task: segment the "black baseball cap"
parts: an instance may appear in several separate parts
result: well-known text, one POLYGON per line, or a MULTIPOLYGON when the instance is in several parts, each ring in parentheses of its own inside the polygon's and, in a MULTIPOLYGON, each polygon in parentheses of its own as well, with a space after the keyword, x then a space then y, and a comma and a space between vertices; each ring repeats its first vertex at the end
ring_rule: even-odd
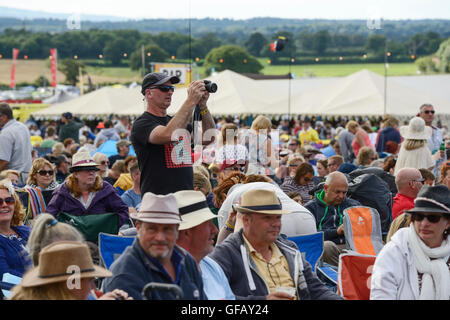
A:
POLYGON ((168 81, 169 81, 173 84, 179 83, 181 79, 176 76, 169 76, 164 73, 149 73, 143 79, 141 92, 144 96, 145 94, 145 90, 151 86, 158 85, 162 84, 168 81))

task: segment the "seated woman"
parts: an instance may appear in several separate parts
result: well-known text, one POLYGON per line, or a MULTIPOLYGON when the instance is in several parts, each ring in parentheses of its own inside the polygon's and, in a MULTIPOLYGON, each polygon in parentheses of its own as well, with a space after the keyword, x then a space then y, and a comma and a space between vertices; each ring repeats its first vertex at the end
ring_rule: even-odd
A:
POLYGON ((96 173, 98 164, 92 159, 88 152, 82 151, 75 154, 72 161, 71 174, 61 186, 55 191, 51 200, 47 208, 47 212, 57 217, 62 212, 77 216, 94 214, 115 213, 118 215, 118 221, 119 227, 129 220, 128 212, 128 208, 117 193, 115 189, 108 183, 104 182, 96 173))
POLYGON ((309 193, 315 186, 313 182, 314 170, 311 164, 305 162, 299 165, 296 170, 294 177, 286 177, 283 183, 280 187, 286 194, 292 191, 297 192, 302 198, 303 203, 307 204, 306 203, 313 198, 309 193))
POLYGON ((30 228, 23 225, 23 220, 25 215, 25 211, 10 181, 7 179, 0 181, 0 282, 4 273, 9 273, 16 276, 21 277, 25 271, 31 264, 26 247, 30 232, 30 228))
POLYGON ((14 186, 18 186, 19 182, 20 175, 18 171, 9 169, 10 170, 4 170, 0 172, 0 180, 7 179, 9 179, 12 183, 14 186))
POLYGON ((445 186, 439 185, 437 186, 424 186, 417 195, 414 208, 406 212, 410 215, 411 223, 408 227, 402 228, 395 232, 391 239, 377 256, 372 273, 370 299, 377 300, 450 300, 450 274, 449 270, 450 260, 450 242, 448 235, 450 228, 450 190, 445 186))
MULTIPOLYGON (((9 300, 87 300, 90 293, 95 287, 95 277, 102 278, 112 276, 111 272, 101 267, 94 265, 87 245, 77 241, 58 241, 50 244, 41 250, 39 256, 39 264, 25 274, 20 285, 15 286, 12 291, 12 295, 9 300), (74 274, 66 270, 78 270, 72 267, 77 267, 80 271, 78 281, 73 281, 74 274), (73 283, 72 287, 67 284, 73 283)), ((114 290, 103 298, 109 300, 131 300, 127 293, 121 290, 114 290)))
POLYGON ((26 217, 24 222, 31 227, 35 218, 40 214, 46 211, 47 204, 50 202, 53 192, 59 185, 56 181, 56 170, 54 165, 46 159, 42 158, 37 158, 33 163, 28 177, 27 184, 24 188, 18 190, 22 203, 26 208, 26 217))
POLYGON ((47 160, 43 158, 37 158, 33 163, 29 174, 26 187, 35 188, 40 188, 41 191, 47 191, 56 189, 59 185, 56 181, 56 172, 53 164, 47 160))

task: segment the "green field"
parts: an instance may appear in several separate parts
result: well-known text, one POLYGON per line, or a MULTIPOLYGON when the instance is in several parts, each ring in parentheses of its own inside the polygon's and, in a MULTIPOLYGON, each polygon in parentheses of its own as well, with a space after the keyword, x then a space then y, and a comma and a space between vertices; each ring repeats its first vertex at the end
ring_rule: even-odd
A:
MULTIPOLYGON (((309 76, 322 77, 327 77, 346 76, 365 68, 384 76, 384 63, 372 64, 329 64, 327 65, 318 63, 311 65, 291 65, 291 71, 297 78, 309 76)), ((135 81, 139 83, 142 79, 141 72, 132 70, 127 67, 115 67, 93 66, 87 65, 86 70, 94 85, 108 83, 130 83, 135 81)), ((49 80, 51 77, 49 67, 45 60, 21 60, 17 62, 16 77, 17 83, 24 82, 32 83, 40 76, 45 75, 49 80)), ((416 64, 412 63, 393 63, 389 64, 388 75, 394 76, 405 75, 416 75, 417 71, 416 64)), ((260 72, 269 75, 286 75, 289 71, 289 65, 276 66, 268 64, 266 59, 260 57, 260 61, 265 68, 260 72)), ((0 59, 0 84, 8 85, 10 81, 10 76, 12 61, 7 59, 0 59)), ((206 75, 204 67, 198 67, 196 71, 200 74, 200 78, 204 78, 206 75)), ((60 72, 58 72, 58 82, 62 84, 65 80, 65 76, 60 72)), ((84 83, 87 83, 87 76, 84 83)))
MULTIPOLYGON (((291 65, 291 73, 295 74, 296 77, 310 76, 323 77, 327 77, 346 76, 363 69, 367 69, 384 76, 385 68, 384 63, 352 64, 322 64, 319 63, 311 65, 291 65)), ((407 75, 417 75, 417 66, 413 63, 391 63, 387 69, 388 75, 394 76, 407 75)), ((284 65, 282 66, 276 66, 268 65, 266 60, 262 72, 263 74, 272 75, 287 74, 289 71, 289 66, 284 65)))

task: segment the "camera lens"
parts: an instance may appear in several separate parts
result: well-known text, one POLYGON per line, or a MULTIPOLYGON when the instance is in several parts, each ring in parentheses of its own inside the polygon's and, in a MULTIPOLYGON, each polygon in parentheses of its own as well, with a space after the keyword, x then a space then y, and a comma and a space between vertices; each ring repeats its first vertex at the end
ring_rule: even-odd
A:
POLYGON ((218 87, 217 88, 217 84, 213 83, 212 82, 208 80, 204 80, 205 85, 205 89, 210 93, 214 93, 216 92, 218 87))

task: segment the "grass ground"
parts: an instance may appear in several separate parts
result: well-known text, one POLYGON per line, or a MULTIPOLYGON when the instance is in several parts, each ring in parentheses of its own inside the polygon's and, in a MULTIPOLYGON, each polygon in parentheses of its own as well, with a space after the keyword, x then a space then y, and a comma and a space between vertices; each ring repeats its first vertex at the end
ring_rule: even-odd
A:
MULTIPOLYGON (((384 75, 384 64, 338 64, 322 65, 319 63, 312 65, 295 65, 291 66, 291 71, 296 77, 311 76, 323 77, 346 76, 365 68, 377 73, 384 75)), ((134 71, 127 67, 111 67, 87 66, 86 69, 94 85, 98 83, 127 83, 135 81, 137 82, 141 81, 141 76, 140 71, 134 71)), ((16 66, 16 83, 25 82, 34 82, 38 77, 43 75, 50 81, 51 75, 49 66, 47 60, 18 60, 16 66)), ((388 75, 413 75, 417 74, 417 69, 414 63, 390 63, 388 70, 388 75)), ((0 84, 4 84, 9 85, 10 79, 12 60, 4 59, 0 59, 0 84)), ((264 65, 263 74, 274 75, 287 74, 289 71, 289 66, 285 65, 281 66, 275 66, 267 64, 267 59, 260 59, 261 63, 264 65)), ((58 82, 62 84, 65 80, 65 76, 60 72, 58 72, 58 82)), ((197 70, 202 78, 205 76, 204 68, 200 67, 197 70)), ((84 82, 87 83, 87 77, 84 82)))

